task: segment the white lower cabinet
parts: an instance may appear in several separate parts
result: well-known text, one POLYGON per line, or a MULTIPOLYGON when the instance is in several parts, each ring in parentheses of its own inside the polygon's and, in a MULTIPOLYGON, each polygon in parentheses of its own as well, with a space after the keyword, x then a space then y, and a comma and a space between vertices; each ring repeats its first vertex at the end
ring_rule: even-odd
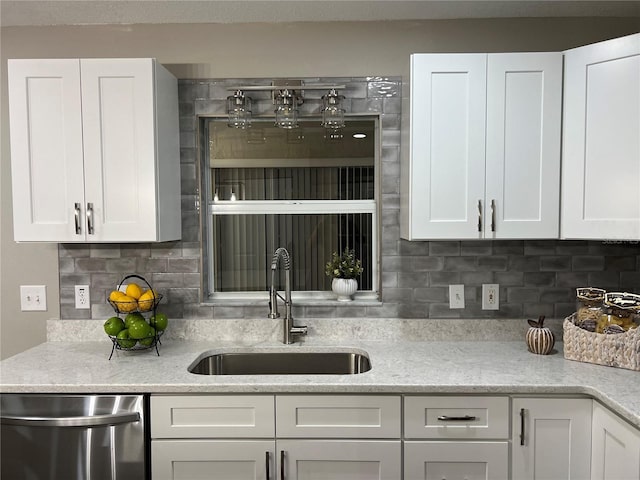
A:
POLYGON ((585 480, 590 478, 591 431, 592 399, 535 398, 514 398, 512 404, 512 478, 519 480, 585 480))
POLYGON ((279 395, 276 398, 276 429, 278 438, 401 438, 401 397, 397 395, 393 396, 366 395, 279 395))
POLYGON ((290 480, 397 480, 401 478, 401 440, 309 440, 287 439, 277 441, 278 453, 278 475, 273 479, 290 480))
POLYGON ((507 480, 640 480, 640 431, 623 421, 596 402, 587 398, 553 398, 463 395, 244 395, 151 395, 151 471, 153 480, 507 480))
POLYGON ((593 407, 591 480, 635 480, 640 479, 640 431, 619 418, 594 400, 593 407))
POLYGON ((425 442, 408 441, 404 442, 404 480, 455 480, 459 479, 472 480, 508 480, 508 442, 491 442, 487 441, 481 442, 423 441, 425 442))
POLYGON ((278 469, 279 476, 273 478, 283 480, 397 480, 401 478, 401 397, 397 395, 388 396, 372 395, 276 395, 276 426, 278 469))
POLYGON ((507 480, 509 469, 509 397, 467 396, 405 396, 404 401, 404 480, 507 480))
POLYGON ((273 473, 275 469, 274 440, 214 440, 208 439, 188 440, 184 439, 164 440, 155 439, 151 442, 152 472, 152 479, 196 480, 267 480, 276 478, 273 473))
POLYGON ((376 395, 152 395, 151 400, 151 470, 153 480, 243 479, 278 480, 398 480, 402 478, 401 451, 401 396, 376 395))

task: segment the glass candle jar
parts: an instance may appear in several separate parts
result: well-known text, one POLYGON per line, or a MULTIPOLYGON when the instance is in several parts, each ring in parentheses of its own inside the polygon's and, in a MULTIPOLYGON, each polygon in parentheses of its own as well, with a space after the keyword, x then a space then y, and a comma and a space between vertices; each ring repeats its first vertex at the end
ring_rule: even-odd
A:
POLYGON ((633 328, 637 328, 640 318, 640 295, 616 292, 605 293, 604 307, 604 311, 601 317, 596 330, 599 333, 605 333, 610 334, 619 333, 623 333, 633 328))
POLYGON ((603 313, 603 304, 605 297, 606 291, 602 289, 590 287, 576 288, 577 305, 576 320, 576 325, 586 330, 594 332, 597 328, 598 323, 603 313))

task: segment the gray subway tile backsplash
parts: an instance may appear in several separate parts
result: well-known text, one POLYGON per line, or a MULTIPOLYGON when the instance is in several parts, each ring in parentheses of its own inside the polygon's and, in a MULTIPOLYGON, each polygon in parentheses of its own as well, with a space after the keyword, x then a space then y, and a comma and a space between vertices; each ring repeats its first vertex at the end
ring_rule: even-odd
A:
MULTIPOLYGON (((294 317, 447 318, 533 318, 539 315, 562 318, 575 310, 575 286, 596 286, 610 290, 640 291, 640 243, 561 240, 482 240, 409 242, 399 238, 399 200, 401 93, 401 78, 397 77, 311 78, 308 82, 347 84, 345 107, 350 114, 380 114, 382 129, 381 164, 381 265, 382 303, 363 305, 294 305, 294 317), (500 283, 500 310, 484 312, 481 307, 482 283, 500 283), (465 309, 449 309, 448 284, 465 284, 465 309)), ((64 244, 59 245, 60 297, 60 314, 63 319, 102 319, 114 314, 105 297, 128 274, 135 273, 144 277, 165 296, 161 307, 169 316, 177 318, 259 318, 266 315, 267 307, 262 305, 201 305, 201 268, 200 222, 196 205, 198 182, 197 114, 224 115, 229 85, 263 85, 272 79, 224 79, 220 80, 179 80, 179 105, 181 140, 180 159, 183 217, 182 241, 157 244, 122 244, 118 245, 64 244), (75 310, 73 298, 75 284, 89 284, 91 288, 91 310, 75 310)), ((307 91, 303 112, 318 116, 322 91, 307 91)), ((269 92, 251 92, 254 99, 254 114, 270 113, 269 92)))

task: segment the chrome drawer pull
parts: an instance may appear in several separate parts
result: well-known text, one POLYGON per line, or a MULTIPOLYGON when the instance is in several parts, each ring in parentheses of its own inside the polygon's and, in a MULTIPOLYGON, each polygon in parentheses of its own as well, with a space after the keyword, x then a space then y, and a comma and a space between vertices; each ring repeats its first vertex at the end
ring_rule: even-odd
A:
POLYGON ((87 227, 88 234, 94 234, 94 220, 93 203, 87 203, 87 211, 86 215, 87 217, 87 221, 88 229, 87 227))
POLYGON ((495 201, 493 198, 491 201, 491 231, 494 232, 496 231, 496 208, 495 201))
POLYGON ((462 416, 454 416, 442 415, 437 418, 438 421, 472 421, 477 419, 477 417, 475 416, 466 415, 462 416))
POLYGON ((481 200, 478 200, 478 232, 482 232, 482 204, 481 200))
POLYGON ((74 212, 75 220, 75 233, 78 235, 82 234, 81 233, 81 224, 80 220, 81 210, 81 204, 79 203, 75 203, 74 206, 75 214, 74 212))

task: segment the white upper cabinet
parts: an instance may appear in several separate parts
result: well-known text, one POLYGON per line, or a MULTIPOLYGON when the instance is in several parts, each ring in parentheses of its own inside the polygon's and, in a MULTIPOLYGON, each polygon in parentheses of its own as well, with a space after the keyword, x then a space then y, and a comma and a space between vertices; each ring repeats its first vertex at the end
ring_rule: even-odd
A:
POLYGON ((411 240, 445 238, 482 238, 478 210, 484 200, 486 96, 486 54, 416 54, 411 56, 410 157, 408 165, 402 165, 402 189, 409 193, 402 207, 408 209, 408 218, 400 224, 402 237, 411 240))
POLYGON ((639 240, 640 234, 640 33, 629 36, 565 51, 562 194, 561 238, 639 240))
POLYGON ((9 94, 13 192, 14 236, 16 241, 88 242, 146 242, 176 240, 181 236, 179 142, 176 78, 152 59, 50 59, 46 60, 9 60, 9 94))
POLYGON ((409 240, 499 238, 559 238, 560 131, 562 84, 562 55, 558 53, 519 53, 513 54, 417 54, 411 55, 411 82, 409 156, 405 157, 402 171, 401 236, 409 240))
POLYGON ((559 238, 559 224, 562 80, 562 56, 558 53, 518 54, 488 55, 487 92, 485 238, 559 238))
POLYGON ((80 236, 75 233, 75 223, 81 224, 80 214, 84 204, 84 181, 80 79, 80 65, 78 60, 8 60, 11 156, 14 230, 14 237, 16 241, 55 239, 62 241, 77 241, 80 236))

